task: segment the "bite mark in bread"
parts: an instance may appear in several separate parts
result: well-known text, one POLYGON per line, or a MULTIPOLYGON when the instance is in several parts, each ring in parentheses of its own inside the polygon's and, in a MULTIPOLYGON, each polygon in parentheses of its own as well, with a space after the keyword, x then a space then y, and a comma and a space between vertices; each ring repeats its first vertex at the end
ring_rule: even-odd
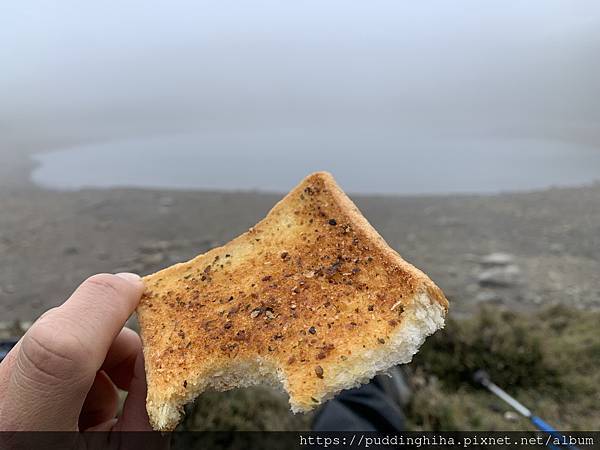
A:
POLYGON ((371 226, 328 173, 320 172, 307 177, 269 212, 255 227, 222 247, 216 248, 185 263, 180 263, 143 278, 146 289, 137 311, 141 328, 148 386, 147 409, 153 427, 158 430, 172 430, 179 422, 183 406, 207 389, 227 390, 261 383, 282 386, 289 394, 293 412, 308 411, 344 389, 355 387, 394 365, 409 362, 427 336, 443 326, 448 304, 441 290, 423 273, 402 259, 371 226))

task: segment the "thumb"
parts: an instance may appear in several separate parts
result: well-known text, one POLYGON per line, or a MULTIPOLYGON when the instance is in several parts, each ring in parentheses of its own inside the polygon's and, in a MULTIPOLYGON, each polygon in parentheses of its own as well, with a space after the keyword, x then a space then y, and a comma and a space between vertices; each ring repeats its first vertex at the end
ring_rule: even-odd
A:
POLYGON ((0 419, 1 427, 8 430, 77 431, 78 418, 85 398, 105 358, 111 344, 139 302, 143 289, 141 278, 131 274, 108 275, 104 274, 94 276, 85 281, 63 305, 47 312, 29 329, 20 342, 0 408, 0 419))

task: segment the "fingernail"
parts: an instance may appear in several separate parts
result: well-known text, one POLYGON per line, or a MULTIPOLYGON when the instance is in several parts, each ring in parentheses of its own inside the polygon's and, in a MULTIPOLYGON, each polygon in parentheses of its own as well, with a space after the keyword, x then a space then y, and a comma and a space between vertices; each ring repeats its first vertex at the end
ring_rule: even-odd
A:
POLYGON ((141 279, 142 278, 138 275, 133 273, 123 272, 122 273, 118 273, 115 275, 130 282, 135 283, 140 283, 141 279))

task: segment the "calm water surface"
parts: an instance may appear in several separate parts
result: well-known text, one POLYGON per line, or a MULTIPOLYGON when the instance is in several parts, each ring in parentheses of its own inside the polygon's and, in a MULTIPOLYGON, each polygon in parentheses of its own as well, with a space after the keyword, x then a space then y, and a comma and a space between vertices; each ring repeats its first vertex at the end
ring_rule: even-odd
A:
POLYGON ((429 138, 400 136, 388 130, 355 130, 313 134, 297 130, 196 133, 106 142, 33 155, 38 164, 32 175, 34 182, 44 187, 60 189, 131 187, 183 189, 249 190, 286 191, 307 174, 316 170, 330 170, 346 190, 365 193, 423 194, 436 193, 487 193, 545 188, 551 186, 579 185, 600 179, 600 149, 559 141, 528 139, 499 139, 429 138))

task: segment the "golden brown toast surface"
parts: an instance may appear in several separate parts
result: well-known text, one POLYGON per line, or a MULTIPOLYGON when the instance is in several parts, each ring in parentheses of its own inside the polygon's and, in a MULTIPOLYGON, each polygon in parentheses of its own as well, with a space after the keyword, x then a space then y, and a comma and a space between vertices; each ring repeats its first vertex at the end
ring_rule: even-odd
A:
MULTIPOLYGON (((175 265, 144 278, 146 289, 138 310, 143 342, 148 385, 148 410, 153 426, 158 429, 173 429, 177 422, 181 406, 210 386, 221 390, 262 382, 273 383, 281 382, 289 394, 293 411, 307 411, 341 389, 350 387, 372 375, 370 366, 380 370, 400 361, 377 364, 386 358, 386 346, 403 346, 399 332, 411 333, 415 318, 428 314, 428 305, 441 311, 442 322, 448 305, 443 293, 426 275, 406 262, 385 243, 327 173, 315 173, 307 178, 274 207, 264 220, 239 237, 188 262, 175 265), (417 301, 422 301, 422 312, 413 308, 417 301)), ((441 326, 437 318, 425 335, 441 326)))

